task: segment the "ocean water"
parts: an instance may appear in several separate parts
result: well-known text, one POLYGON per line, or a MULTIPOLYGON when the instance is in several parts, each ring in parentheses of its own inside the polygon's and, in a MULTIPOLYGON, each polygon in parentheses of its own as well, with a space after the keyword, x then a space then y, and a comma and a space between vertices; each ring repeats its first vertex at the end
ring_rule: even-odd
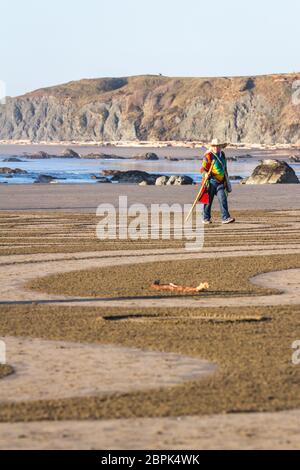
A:
MULTIPOLYGON (((138 170, 161 175, 186 175, 190 176, 197 182, 201 181, 200 169, 201 161, 197 160, 191 160, 187 161, 183 160, 172 162, 166 160, 152 161, 138 161, 129 158, 122 160, 117 159, 113 160, 75 159, 60 158, 33 160, 20 156, 23 162, 4 162, 3 160, 9 156, 1 155, 0 160, 0 167, 19 168, 28 172, 26 175, 15 175, 11 178, 8 178, 4 175, 0 175, 0 182, 6 182, 9 184, 32 184, 40 174, 44 174, 52 176, 56 178, 58 183, 85 183, 94 184, 97 182, 92 179, 92 175, 101 176, 101 171, 105 169, 110 169, 126 171, 127 170, 138 170)), ((231 176, 239 176, 244 178, 249 176, 258 164, 257 159, 243 159, 236 162, 228 162, 228 168, 231 176)), ((300 179, 300 164, 293 164, 292 166, 300 179)))

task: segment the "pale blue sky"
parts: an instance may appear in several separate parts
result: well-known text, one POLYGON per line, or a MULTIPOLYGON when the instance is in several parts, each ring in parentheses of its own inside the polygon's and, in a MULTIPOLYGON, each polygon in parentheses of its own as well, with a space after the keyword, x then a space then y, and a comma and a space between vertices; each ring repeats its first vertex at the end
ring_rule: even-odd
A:
POLYGON ((160 73, 171 76, 204 76, 249 75, 268 73, 300 71, 299 37, 300 3, 296 0, 84 0, 2 0, 0 11, 1 18, 0 37, 1 68, 0 79, 6 82, 7 94, 12 96, 41 87, 52 85, 82 78, 160 73))

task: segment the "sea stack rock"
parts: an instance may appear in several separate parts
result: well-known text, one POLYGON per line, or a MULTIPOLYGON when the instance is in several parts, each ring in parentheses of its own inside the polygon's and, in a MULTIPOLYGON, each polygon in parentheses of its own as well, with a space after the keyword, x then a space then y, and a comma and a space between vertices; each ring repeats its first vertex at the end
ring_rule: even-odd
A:
POLYGON ((47 184, 51 183, 55 181, 55 178, 49 175, 44 175, 42 174, 38 176, 38 177, 34 182, 34 183, 41 184, 47 184))
POLYGON ((295 172, 286 162, 277 160, 263 160, 254 170, 251 176, 247 180, 244 184, 295 184, 299 183, 298 177, 295 172))
POLYGON ((67 149, 63 152, 62 156, 65 158, 79 158, 77 159, 81 158, 79 154, 80 153, 78 153, 71 149, 67 149))
POLYGON ((134 159, 137 160, 154 161, 158 161, 159 159, 158 155, 152 152, 148 152, 148 153, 140 155, 135 156, 134 159))
POLYGON ((27 172, 26 170, 18 169, 20 168, 12 169, 7 167, 4 167, 0 168, 0 174, 9 175, 22 175, 27 174, 27 172))
MULTIPOLYGON (((111 181, 115 182, 124 183, 133 183, 138 184, 145 180, 149 185, 154 185, 156 178, 157 177, 146 172, 135 170, 130 170, 128 171, 118 171, 113 174, 111 181)), ((102 172, 103 176, 108 176, 107 173, 102 172)))
POLYGON ((22 156, 28 159, 38 160, 41 159, 49 159, 55 156, 53 156, 44 151, 37 151, 39 152, 31 153, 31 154, 24 152, 22 156))
POLYGON ((10 157, 3 160, 3 162, 19 163, 23 162, 22 160, 17 157, 10 157))
POLYGON ((193 179, 188 176, 184 175, 174 175, 170 176, 161 176, 157 178, 155 182, 156 186, 166 186, 176 185, 174 186, 181 185, 191 185, 194 183, 193 179))

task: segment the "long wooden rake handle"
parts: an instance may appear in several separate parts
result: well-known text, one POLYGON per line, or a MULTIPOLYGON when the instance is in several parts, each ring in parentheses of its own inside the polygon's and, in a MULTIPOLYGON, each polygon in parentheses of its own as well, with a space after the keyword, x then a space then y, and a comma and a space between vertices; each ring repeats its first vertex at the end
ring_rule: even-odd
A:
POLYGON ((201 187, 191 208, 185 220, 185 222, 187 222, 191 216, 195 207, 197 203, 201 197, 206 183, 211 173, 214 166, 214 163, 212 163, 210 168, 203 180, 201 186, 201 187))

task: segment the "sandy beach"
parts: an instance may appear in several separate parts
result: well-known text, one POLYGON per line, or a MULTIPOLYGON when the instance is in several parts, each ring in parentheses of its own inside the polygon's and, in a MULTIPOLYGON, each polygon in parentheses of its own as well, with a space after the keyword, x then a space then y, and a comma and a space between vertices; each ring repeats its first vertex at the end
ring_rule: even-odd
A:
MULTIPOLYGON (((39 185, 0 185, 0 211, 37 211, 41 210, 54 211, 58 210, 69 211, 80 211, 95 212, 99 204, 106 203, 118 206, 120 196, 127 196, 129 205, 139 202, 148 207, 152 204, 174 203, 185 204, 191 204, 198 191, 198 186, 164 187, 141 187, 134 185, 115 185, 99 184, 95 186, 87 185, 39 185)), ((231 207, 235 210, 253 210, 257 208, 257 201, 259 201, 259 210, 288 210, 300 208, 300 185, 289 185, 258 185, 254 187, 245 185, 236 185, 230 199, 231 207)))
POLYGON ((103 202, 117 204, 119 195, 127 195, 129 203, 140 202, 149 207, 151 203, 190 203, 196 191, 194 187, 144 188, 128 185, 99 185, 92 187, 88 185, 51 185, 1 186, 0 191, 0 272, 1 338, 7 344, 7 366, 0 366, 0 447, 11 449, 41 448, 124 449, 214 449, 284 449, 299 448, 300 432, 298 416, 300 407, 298 388, 300 368, 292 364, 292 340, 299 339, 300 197, 299 185, 236 186, 230 200, 236 224, 226 227, 221 225, 215 212, 213 225, 205 230, 205 246, 199 253, 188 253, 179 240, 101 241, 96 238, 96 207, 103 202), (210 289, 195 296, 151 292, 149 285, 157 276, 166 281, 195 285, 201 281, 209 281, 210 289), (220 273, 218 282, 214 275, 217 267, 220 273))
MULTIPOLYGON (((32 458, 61 463, 59 451, 81 451, 84 464, 129 466, 175 464, 244 466, 245 461, 261 464, 262 453, 218 451, 300 450, 300 133, 299 2, 278 0, 275 5, 253 0, 238 8, 234 0, 139 2, 101 2, 94 0, 71 3, 54 0, 47 2, 3 2, 0 38, 5 47, 0 78, 0 453, 3 461, 20 460, 19 450, 44 450, 32 458), (288 34, 277 34, 282 25, 288 34)), ((66 458, 78 465, 81 454, 69 452, 66 458)), ((31 454, 21 455, 21 466, 31 454)))

